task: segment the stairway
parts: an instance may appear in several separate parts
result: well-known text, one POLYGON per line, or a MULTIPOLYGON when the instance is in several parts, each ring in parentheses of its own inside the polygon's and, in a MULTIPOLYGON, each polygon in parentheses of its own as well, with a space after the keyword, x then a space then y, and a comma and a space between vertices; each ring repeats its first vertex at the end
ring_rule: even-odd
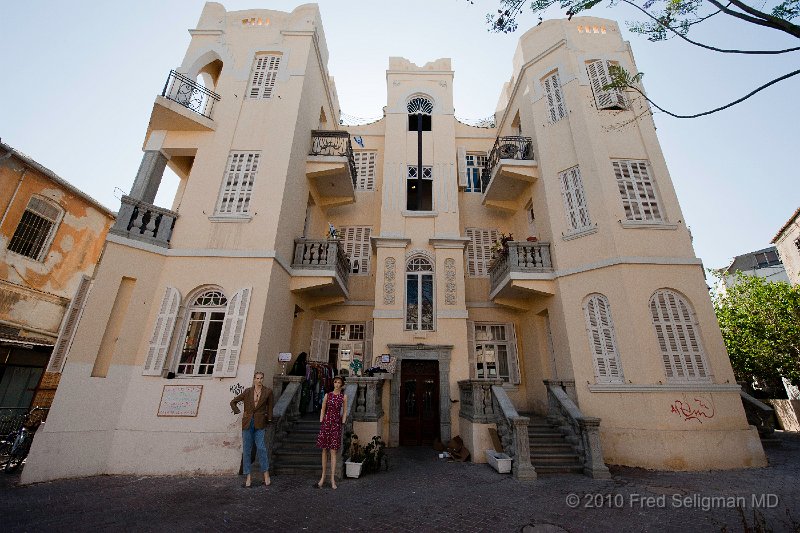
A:
POLYGON ((530 419, 528 427, 528 432, 530 447, 530 460, 538 475, 572 473, 583 474, 583 468, 582 461, 572 444, 568 442, 557 425, 550 422, 546 417, 530 414, 526 414, 530 419))
POLYGON ((315 446, 320 426, 319 413, 311 413, 296 420, 283 436, 276 436, 275 443, 271 459, 271 472, 277 474, 312 474, 319 475, 321 471, 321 450, 315 446))

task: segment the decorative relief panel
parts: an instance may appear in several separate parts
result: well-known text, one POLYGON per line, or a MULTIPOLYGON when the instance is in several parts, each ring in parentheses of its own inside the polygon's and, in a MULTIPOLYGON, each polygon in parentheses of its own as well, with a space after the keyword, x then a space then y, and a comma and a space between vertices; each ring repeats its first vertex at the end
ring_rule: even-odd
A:
POLYGON ((455 280, 456 276, 455 261, 451 258, 447 258, 444 263, 445 269, 446 286, 445 287, 445 305, 456 305, 456 282, 455 280))
POLYGON ((392 257, 385 258, 384 275, 384 296, 383 301, 384 305, 393 305, 395 302, 395 286, 396 264, 396 260, 392 257))

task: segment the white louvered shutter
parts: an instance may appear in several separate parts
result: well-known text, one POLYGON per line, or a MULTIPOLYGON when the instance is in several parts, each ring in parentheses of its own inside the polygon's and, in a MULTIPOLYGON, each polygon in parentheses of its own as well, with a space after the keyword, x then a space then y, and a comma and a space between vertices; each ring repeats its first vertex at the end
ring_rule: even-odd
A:
POLYGON ((475 343, 475 322, 471 320, 466 320, 467 330, 467 342, 469 366, 469 371, 470 377, 475 378, 477 377, 477 373, 475 343))
POLYGON ((350 261, 350 272, 353 274, 368 274, 370 270, 370 255, 371 249, 370 244, 371 226, 351 226, 342 228, 343 242, 344 250, 350 261))
POLYGON ((468 183, 467 172, 466 147, 460 146, 457 149, 457 159, 458 181, 458 187, 467 187, 468 183))
POLYGON ((374 325, 373 320, 366 321, 364 341, 364 369, 374 366, 373 355, 373 347, 374 325))
POLYGON ((650 221, 659 222, 663 221, 653 181, 650 175, 648 161, 616 160, 612 162, 627 221, 650 221))
POLYGON ((181 299, 180 291, 173 287, 166 287, 149 345, 142 375, 148 375, 161 376, 164 367, 181 299))
POLYGON ((255 178, 257 174, 260 160, 260 152, 230 152, 216 209, 216 214, 220 215, 235 214, 248 214, 255 178))
POLYGON ((356 190, 374 190, 375 173, 377 152, 373 151, 357 150, 353 152, 356 169, 357 178, 356 185, 356 190))
POLYGON ((469 277, 476 277, 488 275, 488 267, 492 258, 491 249, 493 245, 499 238, 499 231, 495 229, 465 228, 466 235, 470 240, 466 248, 467 258, 467 272, 469 277))
POLYGON ((62 322, 57 340, 53 348, 50 360, 47 367, 47 372, 60 373, 63 369, 64 365, 87 300, 92 280, 89 276, 84 275, 81 280, 62 322))
POLYGON ((591 87, 594 94, 596 104, 598 109, 602 110, 607 109, 625 109, 626 105, 624 95, 622 91, 618 89, 603 90, 603 87, 611 84, 612 80, 608 68, 611 63, 605 60, 596 60, 587 64, 587 71, 591 87))
POLYGON ((247 94, 249 98, 256 99, 271 98, 275 84, 281 56, 275 55, 260 55, 255 58, 247 94))
POLYGON ((238 367, 249 305, 252 288, 242 288, 229 300, 226 311, 217 353, 213 377, 235 377, 238 367))
POLYGON ((557 71, 543 80, 543 84, 548 105, 548 109, 551 123, 557 122, 566 116, 566 109, 560 83, 559 77, 557 71))
POLYGON ((608 300, 603 295, 595 295, 588 300, 584 309, 587 323, 587 330, 593 354, 596 379, 598 383, 620 383, 624 382, 612 317, 608 300))
POLYGON ((698 325, 694 313, 689 304, 683 297, 673 291, 664 289, 656 292, 650 300, 650 307, 652 319, 661 351, 667 379, 672 382, 701 381, 709 381, 710 377, 705 360, 704 352, 699 338, 698 325))
POLYGON ((320 320, 314 320, 312 328, 312 336, 310 352, 310 361, 327 362, 328 360, 327 347, 327 341, 330 334, 329 323, 328 321, 320 320))
POLYGON ((508 345, 507 353, 509 369, 509 379, 510 383, 517 385, 521 383, 521 376, 516 337, 515 328, 513 323, 506 323, 505 326, 506 336, 508 345))
POLYGON ((591 226, 591 221, 586 203, 585 195, 579 168, 576 166, 559 174, 569 229, 571 231, 575 231, 585 229, 591 226))

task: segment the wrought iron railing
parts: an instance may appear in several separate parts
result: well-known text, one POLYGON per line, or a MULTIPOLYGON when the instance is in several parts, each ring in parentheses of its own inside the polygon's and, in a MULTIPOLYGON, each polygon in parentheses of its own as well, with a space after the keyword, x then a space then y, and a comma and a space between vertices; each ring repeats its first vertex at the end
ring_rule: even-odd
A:
POLYGON ((346 287, 347 286, 350 270, 349 260, 340 241, 336 239, 324 240, 312 240, 300 238, 295 240, 295 252, 292 267, 298 269, 334 270, 346 287))
POLYGON ((566 389, 574 386, 574 382, 544 380, 548 396, 548 419, 556 421, 560 424, 561 431, 575 447, 583 463, 584 474, 594 478, 609 479, 610 475, 609 471, 604 462, 599 432, 600 418, 584 416, 567 393, 566 389))
POLYGON ((157 246, 168 247, 178 214, 169 210, 151 205, 123 194, 121 201, 121 206, 114 225, 110 230, 110 233, 149 243, 157 246))
POLYGON ((486 191, 495 168, 501 159, 530 160, 535 159, 532 144, 532 139, 529 137, 515 136, 504 136, 497 137, 481 175, 482 190, 486 191))
POLYGON ((312 130, 312 140, 309 155, 320 156, 343 156, 347 158, 349 168, 352 182, 355 189, 357 182, 357 176, 352 146, 351 139, 349 133, 345 131, 312 130))
POLYGON ((549 243, 539 243, 510 241, 506 251, 495 257, 488 270, 490 280, 491 290, 495 289, 510 272, 552 272, 552 263, 549 243))
POLYGON ((162 92, 162 96, 179 104, 207 118, 211 119, 214 105, 221 99, 220 95, 206 88, 187 77, 173 70, 171 70, 162 92))

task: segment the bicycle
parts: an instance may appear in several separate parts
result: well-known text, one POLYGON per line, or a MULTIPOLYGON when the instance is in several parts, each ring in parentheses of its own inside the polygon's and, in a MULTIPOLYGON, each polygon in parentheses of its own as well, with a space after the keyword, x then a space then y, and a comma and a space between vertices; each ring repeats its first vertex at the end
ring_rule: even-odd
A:
POLYGON ((4 473, 13 473, 23 463, 27 456, 31 446, 34 434, 43 421, 49 408, 35 407, 28 412, 19 428, 6 437, 3 444, 10 447, 4 467, 4 473), (41 414, 37 413, 40 411, 44 412, 41 414))

